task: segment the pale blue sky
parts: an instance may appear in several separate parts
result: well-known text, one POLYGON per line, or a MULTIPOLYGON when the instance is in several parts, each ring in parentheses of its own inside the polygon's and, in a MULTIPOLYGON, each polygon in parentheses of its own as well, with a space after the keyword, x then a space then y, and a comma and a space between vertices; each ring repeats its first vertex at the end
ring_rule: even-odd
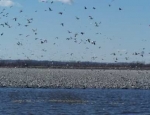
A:
POLYGON ((56 1, 52 5, 50 0, 47 3, 43 2, 39 2, 39 0, 5 0, 13 3, 13 8, 7 7, 5 3, 0 3, 0 13, 5 7, 5 10, 0 15, 0 24, 4 24, 7 21, 11 28, 0 26, 0 34, 4 33, 0 38, 0 59, 24 59, 47 60, 55 60, 68 61, 72 60, 79 61, 86 61, 109 62, 114 62, 117 57, 117 62, 124 62, 141 61, 150 62, 150 20, 150 10, 149 3, 150 5, 150 0, 74 0, 72 4, 68 4, 56 1), (140 56, 140 54, 137 56, 133 55, 134 52, 140 53, 144 50, 144 57, 140 56), (86 41, 88 38, 92 41, 96 41, 96 45, 91 44, 86 41), (79 35, 76 37, 77 43, 73 40, 75 32, 79 35), (28 24, 27 19, 31 19, 29 18, 33 18, 32 23, 28 24), (33 29, 37 29, 37 35, 34 35, 33 29), (41 40, 47 40, 47 43, 41 44, 41 40), (99 27, 94 26, 96 21, 99 25, 99 27), (70 37, 73 38, 72 40, 65 40, 70 37), (3 16, 7 13, 9 13, 7 17, 3 16), (18 42, 22 43, 22 45, 17 45, 18 42), (83 35, 79 34, 82 32, 86 33, 83 35), (49 7, 53 10, 54 11, 49 11, 49 7), (63 15, 60 15, 59 12, 63 12, 63 15), (78 21, 76 18, 76 16, 80 18, 78 21), (62 28, 61 23, 65 23, 62 28), (88 9, 84 10, 85 5, 88 9), (88 17, 93 16, 92 20, 88 17), (17 21, 12 20, 16 17, 17 21), (25 27, 26 23, 30 26, 25 27), (68 30, 72 32, 69 35, 68 30), (96 57, 94 61, 92 57, 96 57), (93 7, 97 8, 94 11, 93 7), (20 37, 19 34, 24 34, 20 37), (21 9, 23 12, 19 13, 21 9), (19 22, 21 25, 17 26, 19 22), (117 55, 110 55, 113 53, 117 55), (123 10, 119 10, 120 7, 123 10), (36 41, 35 38, 39 38, 36 41), (128 60, 125 59, 127 56, 128 60), (109 4, 111 5, 109 8, 109 4), (58 39, 54 38, 58 37, 58 39), (30 35, 27 37, 25 36, 30 35))

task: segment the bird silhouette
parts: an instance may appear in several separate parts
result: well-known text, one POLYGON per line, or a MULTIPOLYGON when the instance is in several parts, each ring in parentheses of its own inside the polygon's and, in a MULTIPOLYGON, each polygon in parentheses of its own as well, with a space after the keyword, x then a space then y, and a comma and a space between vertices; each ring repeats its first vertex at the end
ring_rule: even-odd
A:
POLYGON ((49 11, 53 11, 52 10, 49 6, 49 11))
POLYGON ((61 23, 62 26, 64 26, 64 23, 61 23))
POLYGON ((81 32, 82 35, 84 35, 84 32, 81 32))
POLYGON ((3 36, 3 33, 1 33, 1 36, 3 36))
POLYGON ((93 7, 94 10, 97 8, 93 7))
POLYGON ((64 14, 62 13, 64 12, 59 12, 60 15, 64 14))
POLYGON ((13 20, 17 21, 17 18, 13 18, 13 20))

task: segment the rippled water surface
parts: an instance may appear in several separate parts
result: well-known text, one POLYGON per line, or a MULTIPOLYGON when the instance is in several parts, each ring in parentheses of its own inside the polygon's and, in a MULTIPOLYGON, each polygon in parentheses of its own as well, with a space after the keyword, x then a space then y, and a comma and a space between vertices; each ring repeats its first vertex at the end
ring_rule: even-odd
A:
POLYGON ((5 115, 50 115, 48 114, 57 115, 74 115, 78 114, 85 115, 122 115, 149 115, 150 113, 150 91, 148 90, 132 90, 102 89, 36 89, 28 88, 30 89, 24 88, 25 89, 17 88, 0 88, 0 114, 5 115))

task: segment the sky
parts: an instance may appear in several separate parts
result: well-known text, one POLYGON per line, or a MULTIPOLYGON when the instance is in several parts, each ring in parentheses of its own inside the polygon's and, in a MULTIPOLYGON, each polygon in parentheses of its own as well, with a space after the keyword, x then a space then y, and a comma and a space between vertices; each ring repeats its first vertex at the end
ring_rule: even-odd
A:
POLYGON ((30 0, 1 0, 0 3, 0 59, 30 59, 39 60, 62 61, 82 61, 105 62, 135 62, 139 61, 141 62, 150 63, 150 19, 150 10, 149 3, 150 5, 150 0, 93 0, 52 0, 30 0), (83 31, 83 35, 81 34, 83 31))

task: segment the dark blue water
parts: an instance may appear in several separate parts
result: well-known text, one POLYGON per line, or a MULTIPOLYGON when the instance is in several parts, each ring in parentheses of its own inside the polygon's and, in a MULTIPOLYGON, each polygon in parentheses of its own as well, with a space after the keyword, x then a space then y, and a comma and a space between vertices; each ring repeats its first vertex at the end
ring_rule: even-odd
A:
POLYGON ((116 90, 108 89, 110 90, 102 89, 35 89, 29 88, 31 89, 24 88, 26 89, 16 88, 0 88, 0 115, 150 115, 150 91, 148 90, 122 90, 124 89, 119 90, 115 89, 116 90))

